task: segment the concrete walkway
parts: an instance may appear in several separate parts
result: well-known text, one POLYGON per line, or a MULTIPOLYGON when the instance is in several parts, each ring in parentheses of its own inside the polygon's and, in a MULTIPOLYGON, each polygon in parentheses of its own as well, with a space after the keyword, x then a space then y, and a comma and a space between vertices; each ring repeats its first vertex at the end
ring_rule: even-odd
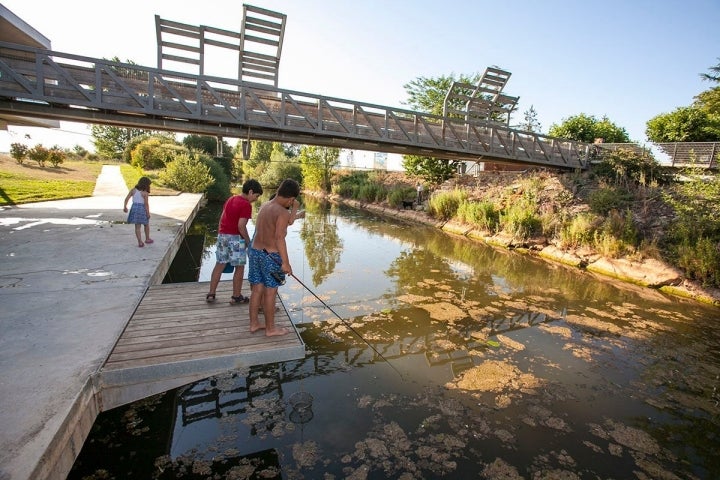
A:
POLYGON ((126 215, 121 208, 127 191, 118 166, 104 166, 92 197, 30 204, 0 208, 0 429, 0 480, 20 480, 65 479, 101 407, 94 396, 92 377, 101 367, 149 285, 160 283, 202 201, 200 193, 150 197, 152 245, 138 249, 132 225, 125 224, 126 215))

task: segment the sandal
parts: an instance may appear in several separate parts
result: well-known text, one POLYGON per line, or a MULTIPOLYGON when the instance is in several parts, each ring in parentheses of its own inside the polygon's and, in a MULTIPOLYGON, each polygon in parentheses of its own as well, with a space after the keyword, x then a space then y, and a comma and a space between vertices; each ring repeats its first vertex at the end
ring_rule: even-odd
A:
POLYGON ((231 299, 230 304, 234 305, 236 304, 240 304, 249 303, 250 299, 249 297, 245 297, 241 295, 239 296, 231 296, 231 299))
POLYGON ((211 295, 210 293, 206 295, 206 302, 209 303, 214 303, 216 298, 216 294, 212 293, 211 295))

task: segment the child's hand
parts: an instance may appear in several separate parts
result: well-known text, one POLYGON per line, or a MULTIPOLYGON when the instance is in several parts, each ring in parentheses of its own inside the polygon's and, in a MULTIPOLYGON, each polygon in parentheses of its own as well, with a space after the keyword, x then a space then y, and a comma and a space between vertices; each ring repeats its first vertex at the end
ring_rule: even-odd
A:
POLYGON ((125 206, 123 209, 124 212, 128 212, 128 208, 125 206))

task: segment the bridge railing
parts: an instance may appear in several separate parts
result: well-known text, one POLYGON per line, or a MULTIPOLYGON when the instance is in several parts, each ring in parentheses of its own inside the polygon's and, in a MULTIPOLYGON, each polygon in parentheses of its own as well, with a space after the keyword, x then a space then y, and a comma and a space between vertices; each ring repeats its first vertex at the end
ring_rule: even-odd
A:
POLYGON ((632 151, 642 156, 651 155, 660 165, 678 168, 686 168, 717 169, 720 163, 720 142, 677 142, 657 143, 651 142, 644 145, 637 143, 602 143, 591 145, 590 162, 595 163, 603 159, 608 153, 620 149, 632 151))
POLYGON ((581 143, 520 131, 499 124, 453 118, 373 104, 282 89, 270 85, 245 82, 204 75, 196 75, 92 58, 0 42, 0 111, 65 120, 109 124, 243 138, 248 137, 297 143, 335 146, 459 160, 485 161, 490 160, 565 168, 586 168, 588 145, 581 143))

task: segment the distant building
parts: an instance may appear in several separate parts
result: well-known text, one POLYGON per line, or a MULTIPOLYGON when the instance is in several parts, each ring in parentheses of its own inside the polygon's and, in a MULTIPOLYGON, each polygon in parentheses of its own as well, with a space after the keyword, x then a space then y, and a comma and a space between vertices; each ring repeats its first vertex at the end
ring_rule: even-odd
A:
POLYGON ((402 159, 403 155, 392 153, 376 152, 352 149, 342 149, 340 152, 340 167, 344 168, 362 170, 375 170, 398 171, 403 171, 402 159))

